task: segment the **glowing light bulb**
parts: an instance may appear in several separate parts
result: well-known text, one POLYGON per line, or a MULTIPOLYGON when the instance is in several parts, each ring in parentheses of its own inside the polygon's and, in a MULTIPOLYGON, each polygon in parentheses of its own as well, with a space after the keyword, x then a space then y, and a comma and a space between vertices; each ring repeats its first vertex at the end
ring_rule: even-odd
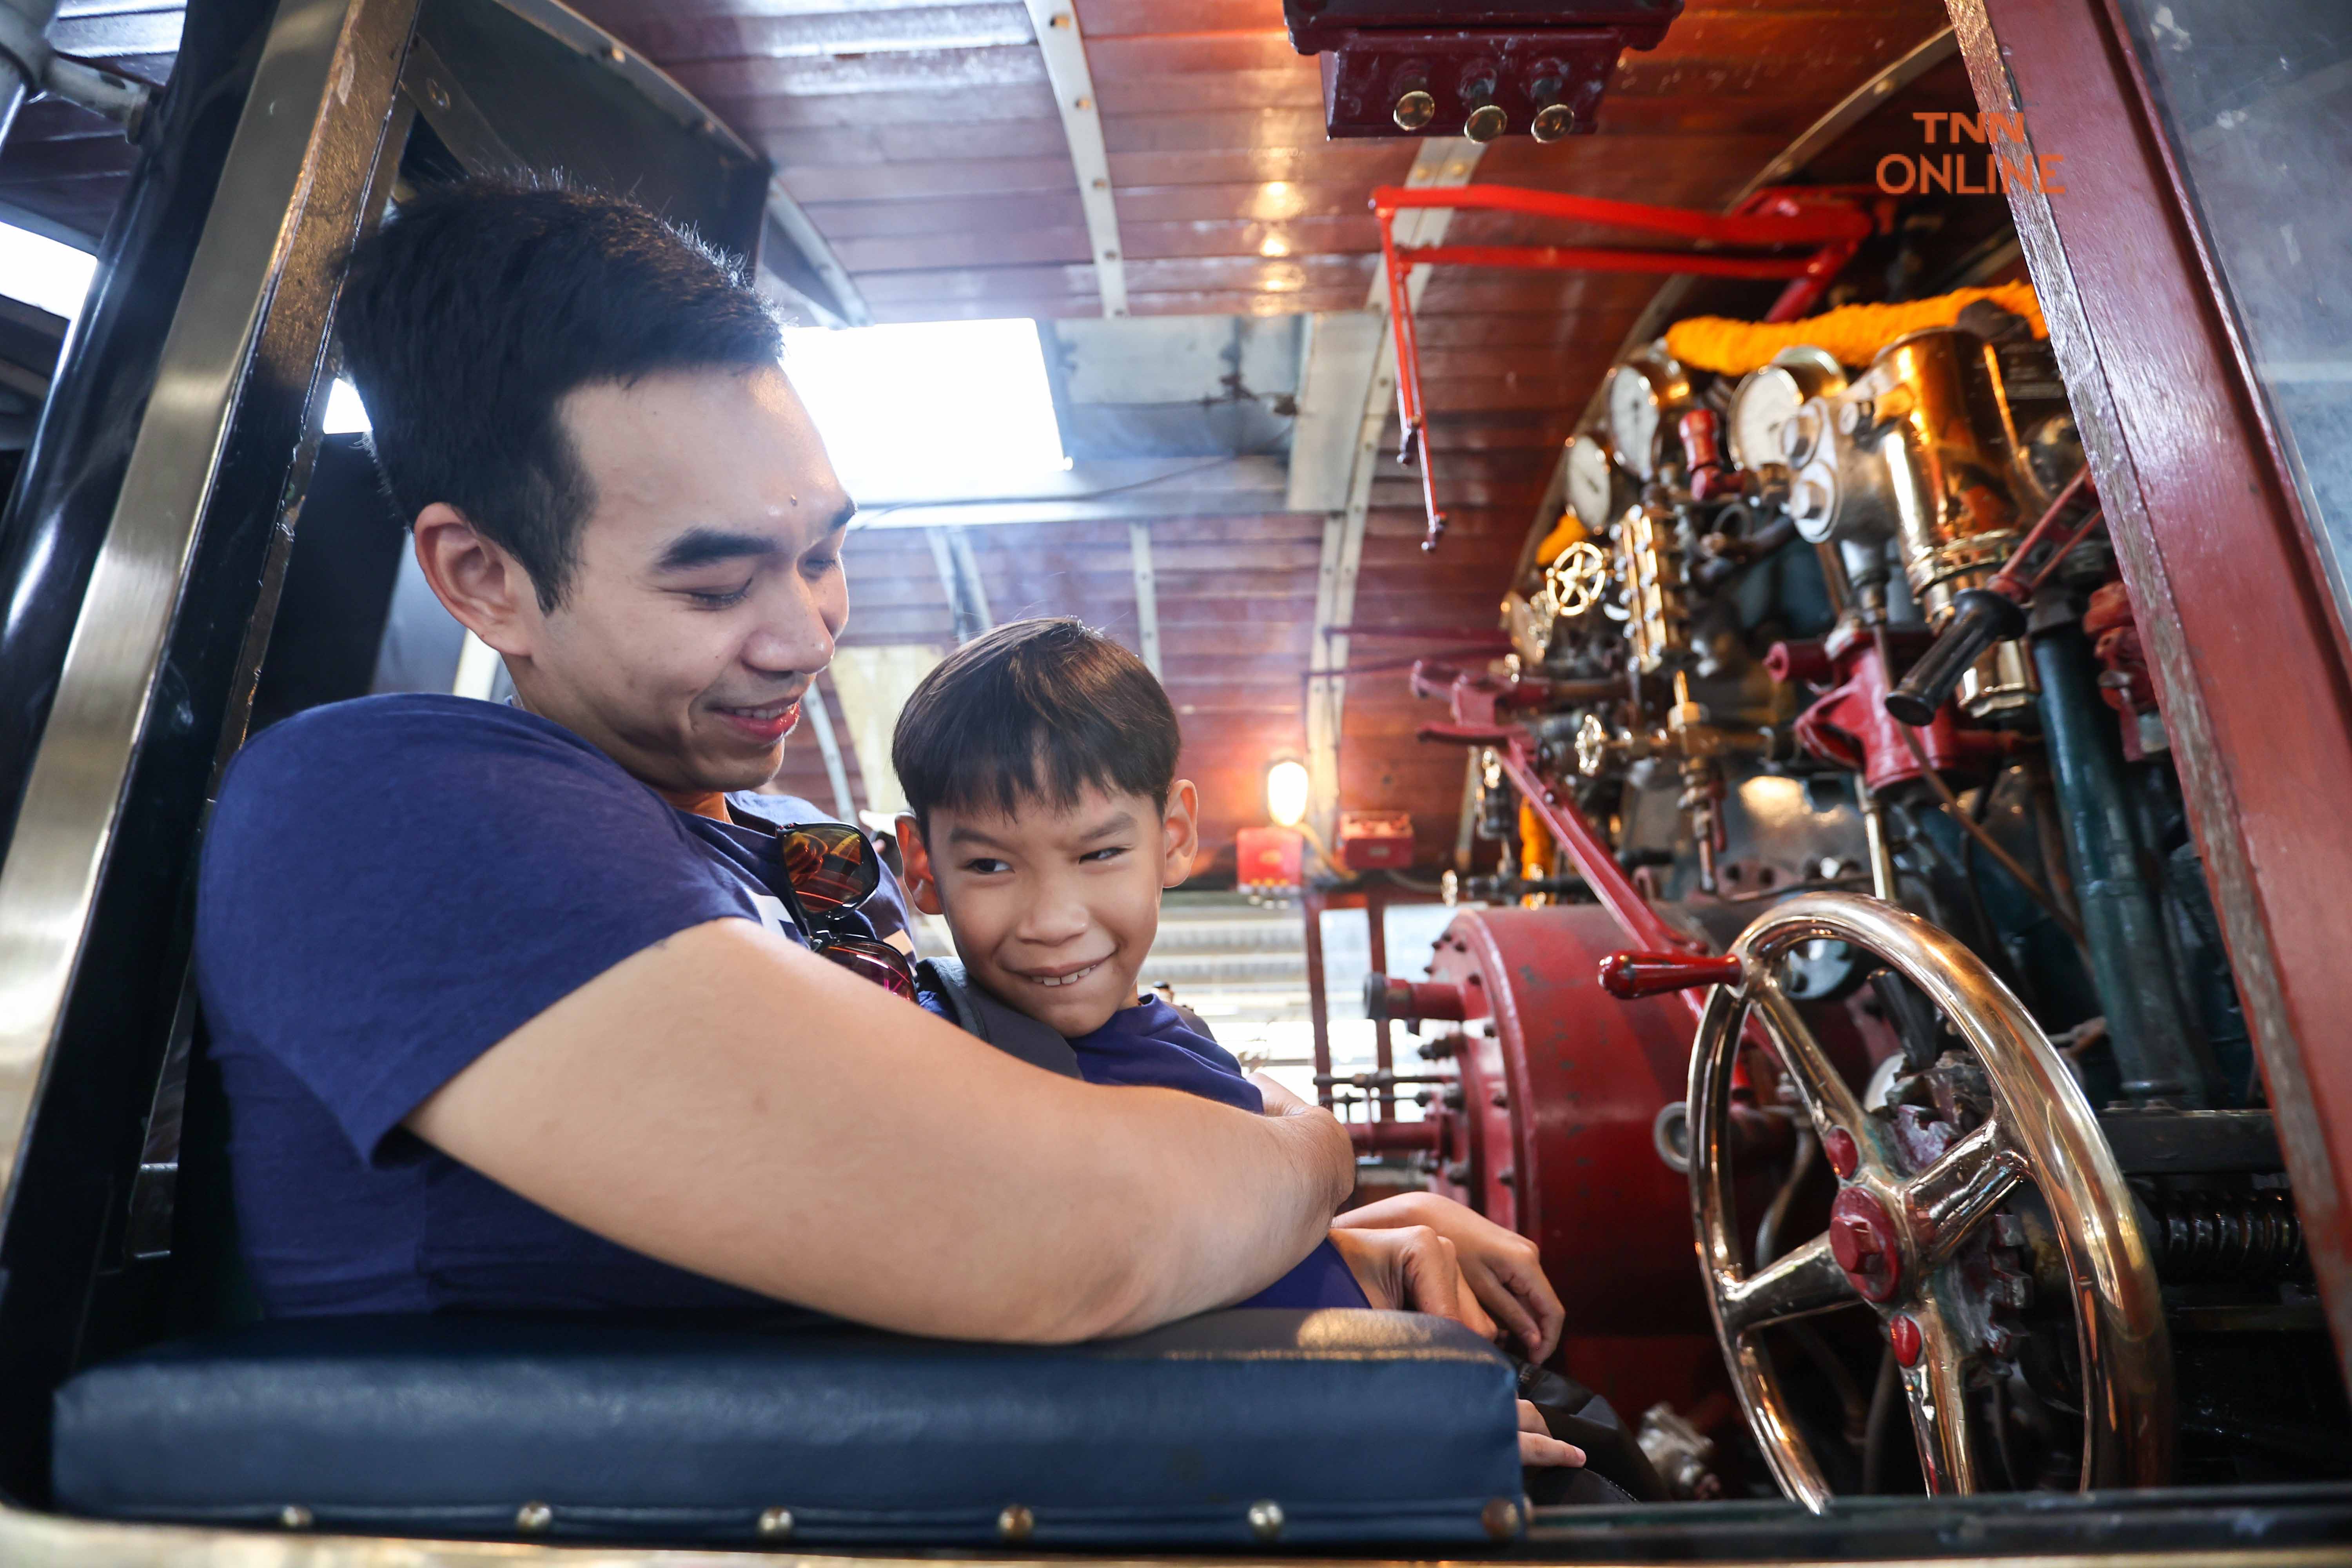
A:
POLYGON ((1297 761, 1286 759, 1271 764, 1266 776, 1266 796, 1268 815, 1276 825, 1286 827, 1297 826, 1306 814, 1311 784, 1309 773, 1305 765, 1297 761))

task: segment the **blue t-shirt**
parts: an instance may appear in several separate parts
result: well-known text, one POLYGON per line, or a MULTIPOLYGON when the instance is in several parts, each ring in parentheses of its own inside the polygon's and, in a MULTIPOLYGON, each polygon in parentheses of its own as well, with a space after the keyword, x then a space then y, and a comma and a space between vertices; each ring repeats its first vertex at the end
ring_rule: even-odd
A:
MULTIPOLYGON (((199 879, 195 959, 200 1001, 230 1110, 230 1162, 244 1258, 271 1316, 448 1310, 611 1310, 773 1306, 766 1299, 639 1255, 566 1222, 432 1149, 399 1124, 442 1085, 518 1027, 624 959, 685 929, 725 917, 750 920, 799 941, 776 888, 784 876, 773 834, 679 811, 575 733, 519 709, 448 696, 402 693, 311 709, 259 734, 229 767, 206 837, 199 879)), ((806 802, 747 794, 729 797, 739 814, 783 823, 820 817, 806 802)), ((865 906, 874 934, 888 936, 906 922, 895 883, 865 906)))
MULTIPOLYGON (((1151 995, 1136 1006, 1119 1009, 1101 1028, 1069 1040, 1082 1074, 1088 1082, 1166 1087, 1213 1100, 1255 1113, 1264 1112, 1263 1095, 1244 1076, 1237 1060, 1212 1039, 1193 1028, 1164 999, 1151 995)), ((1335 1246, 1327 1239, 1289 1273, 1238 1306, 1274 1308, 1366 1307, 1368 1300, 1335 1246)))

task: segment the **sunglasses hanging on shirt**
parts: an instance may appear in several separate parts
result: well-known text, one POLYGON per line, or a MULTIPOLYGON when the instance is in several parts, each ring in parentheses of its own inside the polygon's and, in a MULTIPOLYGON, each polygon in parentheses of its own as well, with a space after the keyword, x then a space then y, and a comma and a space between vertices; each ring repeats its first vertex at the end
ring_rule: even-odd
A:
POLYGON ((913 1000, 917 993, 912 961, 896 947, 870 936, 852 916, 881 885, 882 863, 878 849, 862 830, 846 823, 817 822, 778 828, 777 838, 785 873, 783 900, 814 951, 895 994, 913 1000))

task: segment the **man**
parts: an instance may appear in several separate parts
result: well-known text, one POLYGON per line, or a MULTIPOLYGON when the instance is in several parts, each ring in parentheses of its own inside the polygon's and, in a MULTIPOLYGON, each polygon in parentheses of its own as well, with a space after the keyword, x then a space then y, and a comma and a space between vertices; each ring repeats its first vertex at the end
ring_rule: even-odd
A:
POLYGON ((732 269, 626 203, 578 194, 469 186, 417 201, 355 256, 341 317, 346 366, 369 406, 379 466, 436 595, 507 663, 516 707, 411 694, 316 709, 263 732, 231 767, 206 838, 196 923, 200 994, 231 1109, 231 1164, 247 1264, 271 1312, 730 1307, 786 1301, 907 1332, 1051 1342, 1132 1331, 1249 1296, 1313 1249, 1353 1180, 1347 1136, 1328 1116, 1288 1100, 1263 1117, 1173 1092, 1107 1089, 1038 1073, 807 950, 773 831, 728 797, 765 782, 847 615, 839 545, 853 510, 783 374, 773 321, 732 269))

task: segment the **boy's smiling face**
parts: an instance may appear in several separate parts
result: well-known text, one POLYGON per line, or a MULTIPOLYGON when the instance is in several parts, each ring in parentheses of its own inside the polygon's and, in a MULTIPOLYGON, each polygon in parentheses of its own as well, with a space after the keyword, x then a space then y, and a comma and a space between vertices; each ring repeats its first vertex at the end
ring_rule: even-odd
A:
POLYGON ((1136 999, 1136 977, 1156 935, 1161 891, 1189 876, 1198 850, 1197 795, 1189 780, 1172 784, 1164 814, 1147 795, 1115 795, 1089 784, 1068 808, 1027 801, 1012 818, 988 808, 932 807, 927 831, 909 816, 898 819, 909 893, 919 910, 944 916, 971 975, 1003 1001, 1069 1037, 1090 1033, 1136 999))

